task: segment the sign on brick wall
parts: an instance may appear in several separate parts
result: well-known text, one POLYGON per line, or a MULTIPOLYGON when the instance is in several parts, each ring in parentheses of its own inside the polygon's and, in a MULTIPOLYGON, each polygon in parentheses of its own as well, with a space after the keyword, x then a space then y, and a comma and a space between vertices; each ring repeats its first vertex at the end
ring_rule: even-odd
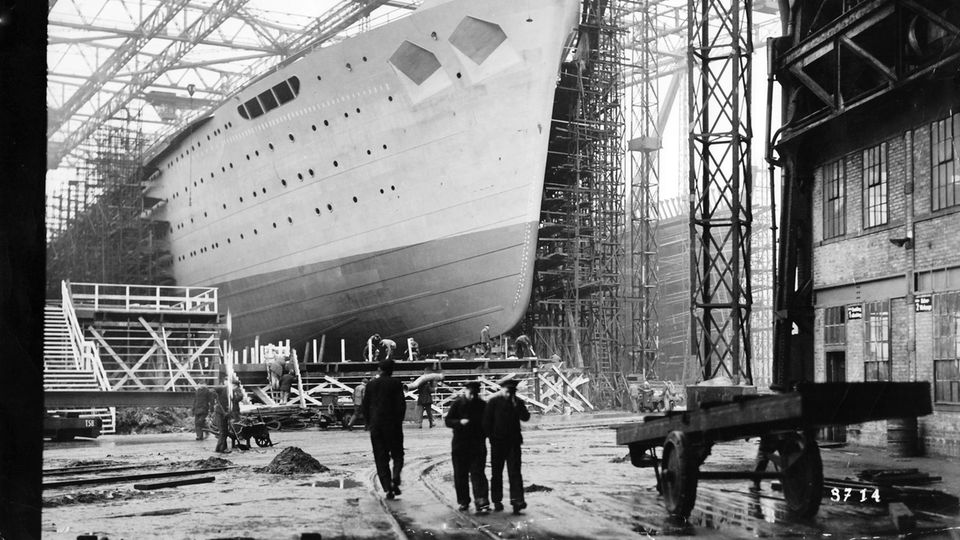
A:
POLYGON ((918 295, 914 297, 915 308, 915 312, 932 312, 932 295, 918 295))
POLYGON ((856 304, 847 306, 847 320, 851 320, 862 319, 862 315, 863 311, 862 304, 856 304))

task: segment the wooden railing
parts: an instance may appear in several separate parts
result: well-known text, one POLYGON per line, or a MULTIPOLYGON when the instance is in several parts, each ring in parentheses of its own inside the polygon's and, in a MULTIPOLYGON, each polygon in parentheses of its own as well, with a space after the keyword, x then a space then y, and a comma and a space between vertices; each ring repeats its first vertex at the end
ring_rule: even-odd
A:
POLYGON ((64 280, 61 287, 62 307, 69 330, 69 339, 74 359, 75 368, 84 371, 92 371, 95 375, 101 390, 109 390, 110 386, 95 343, 84 339, 83 332, 77 319, 69 282, 64 280))
POLYGON ((141 312, 145 311, 160 312, 201 313, 217 314, 218 310, 217 288, 207 287, 188 287, 136 285, 80 283, 71 283, 69 288, 76 307, 98 311, 141 312))

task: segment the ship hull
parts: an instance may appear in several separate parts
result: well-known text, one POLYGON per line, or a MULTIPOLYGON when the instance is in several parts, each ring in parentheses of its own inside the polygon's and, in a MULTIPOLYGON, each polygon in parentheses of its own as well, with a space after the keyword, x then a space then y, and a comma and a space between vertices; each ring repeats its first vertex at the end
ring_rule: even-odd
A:
POLYGON ((493 335, 510 330, 522 317, 529 299, 553 100, 561 57, 577 20, 577 0, 447 0, 340 44, 313 51, 255 81, 207 119, 190 127, 155 160, 159 173, 147 195, 165 201, 151 216, 169 224, 174 279, 178 284, 219 286, 221 303, 232 314, 234 346, 284 339, 299 343, 322 336, 349 339, 353 351, 373 332, 403 343, 411 336, 426 350, 460 347, 477 341, 481 326, 490 324, 493 335), (285 103, 259 114, 248 106, 272 91, 279 101, 278 86, 288 94, 285 103))

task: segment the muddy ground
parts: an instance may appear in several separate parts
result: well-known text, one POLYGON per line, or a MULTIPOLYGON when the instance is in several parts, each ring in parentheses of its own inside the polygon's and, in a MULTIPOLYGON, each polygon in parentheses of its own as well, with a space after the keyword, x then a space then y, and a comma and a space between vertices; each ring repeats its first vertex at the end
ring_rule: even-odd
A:
MULTIPOLYGON (((361 429, 355 431, 306 429, 271 433, 275 446, 222 455, 230 464, 211 460, 215 440, 195 441, 192 433, 105 436, 95 440, 45 444, 44 469, 91 464, 120 468, 97 475, 122 475, 227 465, 235 467, 197 475, 214 477, 213 482, 145 491, 132 488, 135 481, 44 489, 43 538, 72 539, 91 532, 114 539, 169 538, 298 538, 303 533, 320 533, 323 538, 517 538, 588 538, 593 539, 699 537, 709 538, 782 537, 805 538, 897 537, 897 531, 884 504, 860 503, 855 495, 846 503, 824 498, 819 515, 810 521, 788 517, 781 492, 765 481, 761 492, 752 493, 746 480, 701 482, 691 520, 681 523, 668 519, 650 469, 636 469, 624 458, 627 449, 615 445, 614 431, 591 422, 559 424, 545 418, 524 433, 523 470, 529 508, 519 517, 508 512, 479 516, 457 512, 449 457, 450 432, 447 428, 419 429, 409 424, 405 429, 406 462, 403 493, 396 501, 386 501, 374 483, 374 470, 368 434, 361 429), (288 448, 300 448, 330 470, 311 474, 270 474, 269 464, 288 448)), ((930 487, 960 496, 960 461, 942 458, 890 459, 876 449, 847 447, 822 450, 826 477, 854 478, 861 469, 915 467, 944 479, 930 487)), ((960 538, 960 515, 955 505, 913 504, 918 528, 909 537, 960 538)), ((757 441, 718 444, 707 461, 704 470, 732 470, 751 467, 757 441)), ((45 483, 79 477, 45 475, 45 483)), ((136 482, 167 481, 163 478, 136 482)))

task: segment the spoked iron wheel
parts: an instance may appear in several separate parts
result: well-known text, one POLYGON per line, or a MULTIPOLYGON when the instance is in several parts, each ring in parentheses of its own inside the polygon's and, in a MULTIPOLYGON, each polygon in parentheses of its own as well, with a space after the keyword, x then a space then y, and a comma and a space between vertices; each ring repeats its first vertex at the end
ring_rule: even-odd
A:
POLYGON ((682 432, 674 431, 669 434, 664 443, 662 457, 662 469, 660 483, 666 507, 671 516, 685 518, 689 516, 695 503, 698 479, 697 475, 700 462, 698 452, 691 446, 687 437, 682 432))
POLYGON ((810 436, 805 437, 800 434, 792 433, 786 435, 781 439, 778 451, 780 455, 783 489, 787 506, 790 512, 799 517, 808 518, 814 516, 818 511, 823 494, 823 475, 821 454, 814 438, 810 436))

